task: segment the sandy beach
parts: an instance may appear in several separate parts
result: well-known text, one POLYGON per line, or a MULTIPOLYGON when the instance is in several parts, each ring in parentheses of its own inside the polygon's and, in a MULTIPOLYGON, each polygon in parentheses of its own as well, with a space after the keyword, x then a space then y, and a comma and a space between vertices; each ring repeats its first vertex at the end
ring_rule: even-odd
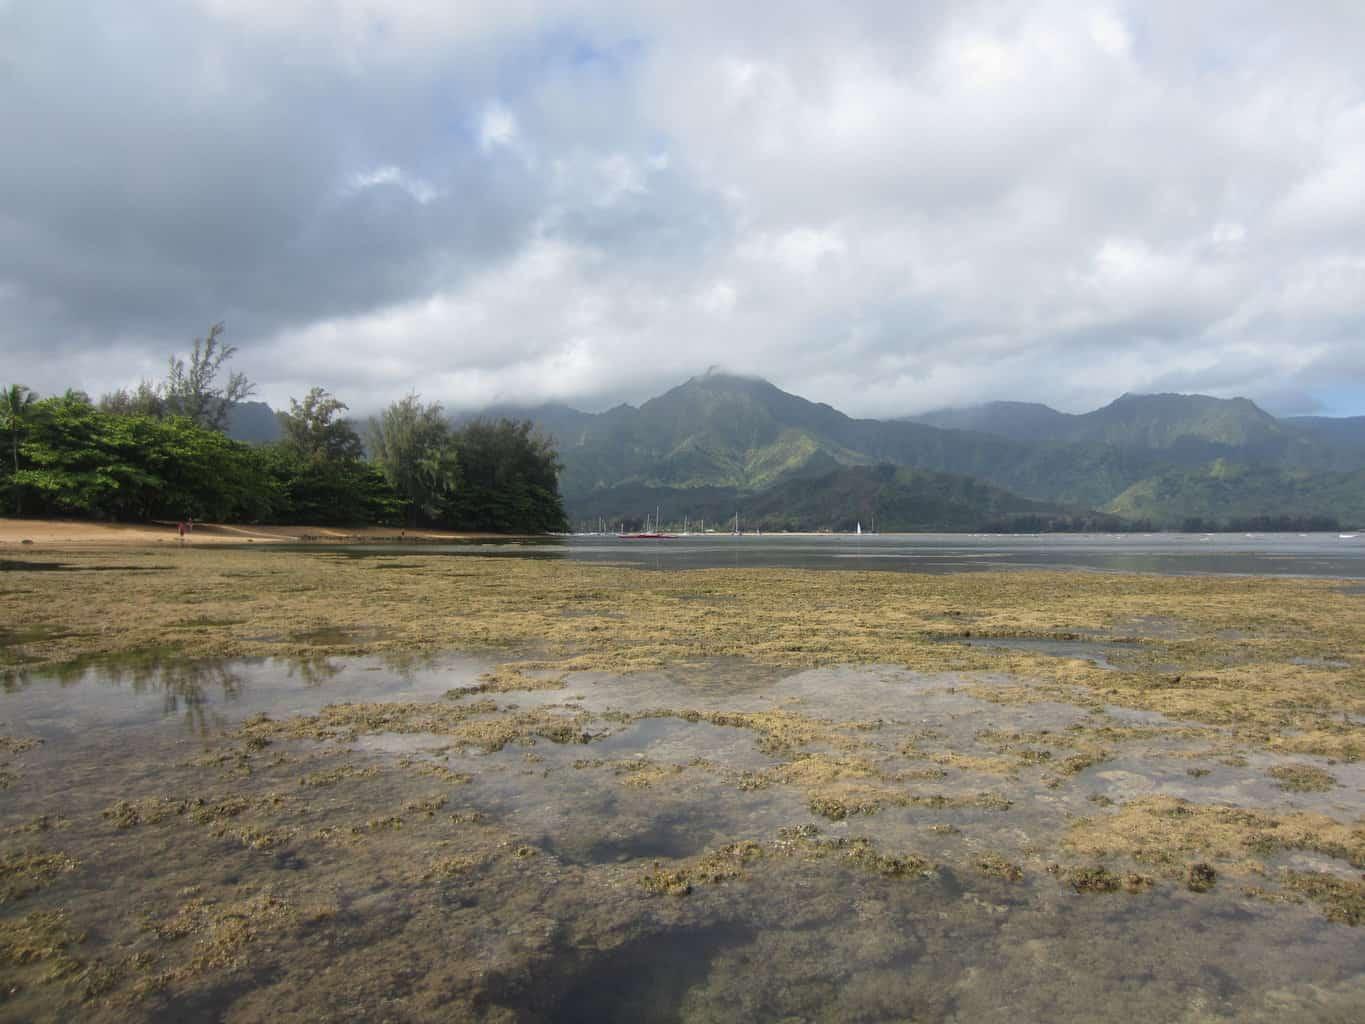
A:
MULTIPOLYGON (((0 548, 11 546, 64 548, 71 547, 86 548, 136 546, 179 542, 177 522, 109 523, 75 520, 0 518, 0 548)), ((453 542, 482 539, 498 535, 431 530, 406 530, 390 527, 259 526, 233 525, 196 522, 185 542, 195 544, 294 543, 308 542, 341 543, 352 541, 407 541, 453 542)))

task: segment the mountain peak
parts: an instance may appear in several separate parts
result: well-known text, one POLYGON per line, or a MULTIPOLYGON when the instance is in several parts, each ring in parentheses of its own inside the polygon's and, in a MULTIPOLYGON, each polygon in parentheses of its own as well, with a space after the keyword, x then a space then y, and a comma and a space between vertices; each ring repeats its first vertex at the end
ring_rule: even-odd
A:
POLYGON ((1244 397, 1221 398, 1200 393, 1162 392, 1125 392, 1109 404, 1155 403, 1172 404, 1197 404, 1256 407, 1254 402, 1244 397))
POLYGON ((914 421, 942 429, 962 430, 993 434, 1020 440, 1049 440, 1065 434, 1073 417, 1040 403, 1013 401, 994 401, 967 407, 942 409, 909 418, 914 421))
POLYGON ((1285 432, 1277 420, 1246 398, 1224 399, 1206 395, 1170 393, 1144 394, 1126 393, 1110 404, 1078 418, 1078 422, 1084 422, 1090 439, 1127 447, 1167 448, 1179 442, 1195 441, 1232 446, 1253 445, 1280 437, 1285 432))
POLYGON ((763 377, 734 373, 711 367, 705 373, 691 377, 679 387, 692 387, 713 390, 769 390, 776 391, 781 390, 763 377))

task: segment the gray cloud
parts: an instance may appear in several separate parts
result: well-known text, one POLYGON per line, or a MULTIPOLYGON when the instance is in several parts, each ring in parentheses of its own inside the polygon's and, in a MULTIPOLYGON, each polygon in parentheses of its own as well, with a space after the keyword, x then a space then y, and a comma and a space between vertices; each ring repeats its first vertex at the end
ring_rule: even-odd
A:
POLYGON ((242 366, 276 405, 320 382, 364 412, 412 389, 461 407, 498 399, 562 399, 590 406, 640 399, 716 362, 864 415, 896 415, 945 404, 1014 396, 1085 409, 1125 391, 1176 389, 1262 397, 1278 406, 1365 413, 1365 22, 1358 4, 1322 1, 1307 18, 1278 5, 1161 2, 901 4, 688 4, 321 1, 0 2, 0 345, 4 374, 48 391, 75 384, 95 393, 151 374, 213 320, 226 319, 242 366))

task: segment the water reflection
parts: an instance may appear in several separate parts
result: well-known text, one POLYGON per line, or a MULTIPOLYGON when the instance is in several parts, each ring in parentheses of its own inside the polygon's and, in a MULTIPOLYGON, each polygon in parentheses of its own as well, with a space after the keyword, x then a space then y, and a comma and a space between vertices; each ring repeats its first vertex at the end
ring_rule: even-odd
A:
POLYGON ((286 660, 290 678, 298 677, 306 685, 310 687, 320 686, 333 679, 342 671, 342 665, 330 656, 321 654, 286 660))
POLYGON ((327 702, 365 697, 431 697, 443 693, 454 681, 469 683, 488 667, 484 660, 459 656, 404 653, 344 659, 322 654, 283 658, 191 659, 170 650, 147 650, 122 654, 93 656, 44 670, 10 669, 0 675, 3 716, 12 723, 26 723, 35 735, 79 735, 84 729, 158 727, 178 722, 186 734, 205 735, 221 732, 255 712, 314 710, 327 702))
POLYGON ((214 712, 215 706, 239 699, 242 687, 241 666, 228 661, 187 659, 164 651, 145 651, 126 654, 87 658, 39 672, 12 669, 4 675, 3 688, 6 693, 17 693, 36 685, 54 683, 63 689, 91 684, 107 687, 125 688, 137 697, 160 696, 160 717, 182 717, 187 732, 205 733, 222 726, 222 720, 214 712))
POLYGON ((377 559, 380 567, 401 569, 403 555, 463 555, 574 560, 623 564, 649 569, 764 567, 883 570, 934 573, 1030 568, 1180 574, 1300 575, 1365 579, 1365 541, 1330 534, 1286 535, 1179 534, 1047 535, 881 534, 869 536, 695 535, 663 540, 632 540, 595 536, 526 541, 288 547, 279 550, 309 551, 377 559))

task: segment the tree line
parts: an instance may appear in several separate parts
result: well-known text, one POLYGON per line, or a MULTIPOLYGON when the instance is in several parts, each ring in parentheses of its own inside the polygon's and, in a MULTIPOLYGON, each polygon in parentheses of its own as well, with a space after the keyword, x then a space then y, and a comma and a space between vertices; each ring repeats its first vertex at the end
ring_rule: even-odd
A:
POLYGON ((225 369, 237 349, 222 342, 223 324, 215 324, 204 339, 196 339, 187 359, 171 356, 166 378, 105 394, 96 401, 80 390, 44 398, 16 383, 0 392, 0 428, 7 443, 0 481, 6 511, 18 516, 65 516, 125 521, 186 518, 267 524, 392 525, 500 532, 541 533, 568 529, 558 485, 560 465, 554 446, 527 421, 476 420, 454 428, 438 403, 424 403, 414 394, 392 404, 362 428, 345 416, 348 406, 319 386, 278 414, 282 436, 278 442, 252 445, 230 439, 225 432, 231 408, 255 392, 245 375, 225 369))
POLYGON ((1182 521, 1181 530, 1188 533, 1237 532, 1335 532, 1341 529, 1341 523, 1336 517, 1318 514, 1301 515, 1264 515, 1240 517, 1231 517, 1225 520, 1196 516, 1187 517, 1182 521))

